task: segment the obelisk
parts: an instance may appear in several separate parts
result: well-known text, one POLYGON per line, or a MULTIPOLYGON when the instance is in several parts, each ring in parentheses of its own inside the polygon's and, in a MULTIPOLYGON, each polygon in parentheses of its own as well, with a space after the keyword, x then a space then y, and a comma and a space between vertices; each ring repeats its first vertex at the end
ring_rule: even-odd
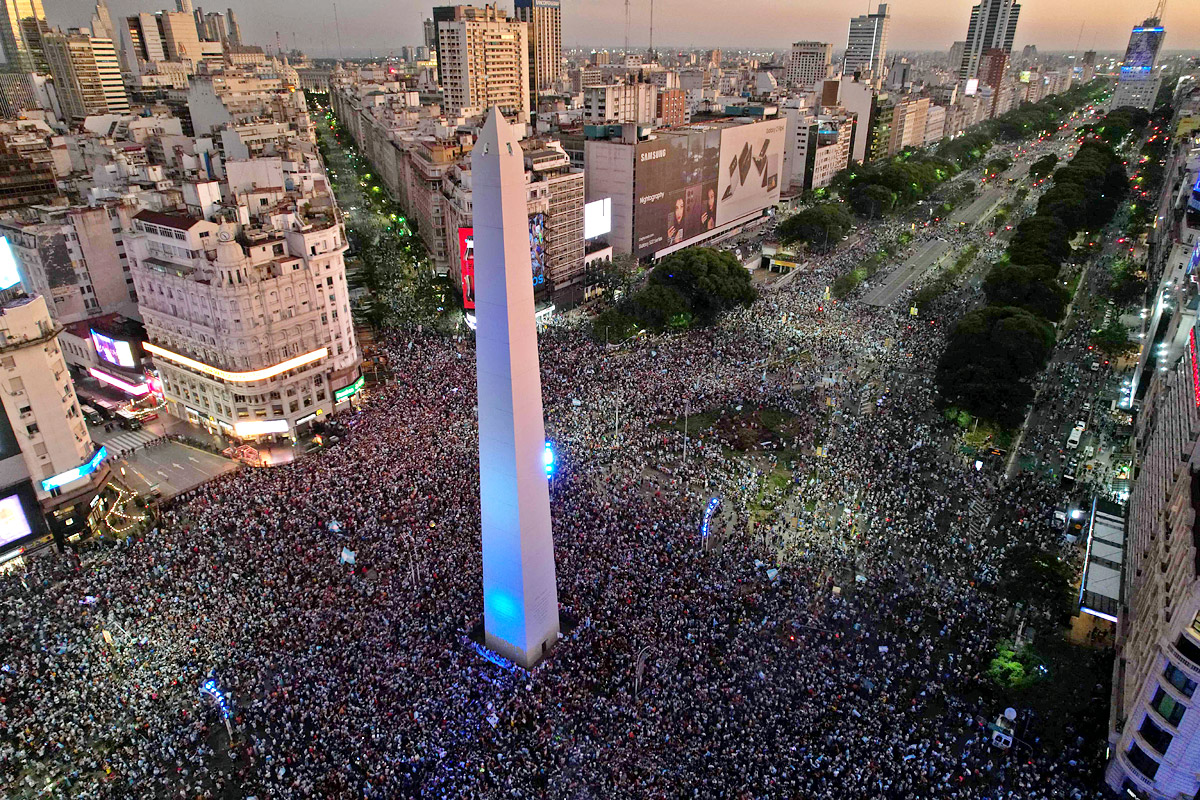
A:
POLYGON ((489 648, 527 669, 532 667, 554 647, 559 627, 548 479, 544 465, 545 439, 523 156, 517 135, 496 107, 490 112, 472 153, 473 205, 477 330, 476 334, 485 638, 489 648))

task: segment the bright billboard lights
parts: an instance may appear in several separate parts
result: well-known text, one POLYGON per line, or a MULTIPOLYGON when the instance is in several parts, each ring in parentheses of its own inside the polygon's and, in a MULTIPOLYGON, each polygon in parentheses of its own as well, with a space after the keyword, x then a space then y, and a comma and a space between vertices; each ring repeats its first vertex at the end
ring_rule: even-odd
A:
POLYGON ((93 377, 102 382, 120 389, 134 396, 144 396, 150 392, 150 386, 144 382, 140 384, 135 384, 92 367, 88 367, 88 371, 93 377))
POLYGON ((137 365, 134 359, 132 348, 129 342, 114 339, 91 329, 90 334, 98 356, 103 360, 109 363, 126 368, 135 368, 137 365))
POLYGON ((0 500, 0 547, 16 541, 32 533, 32 529, 26 516, 19 495, 11 495, 0 500))
POLYGON ((585 204, 584 212, 584 240, 590 240, 612 232, 612 206, 611 197, 585 204))
POLYGON ((6 237, 0 237, 0 290, 8 289, 20 282, 20 276, 16 260, 10 243, 6 237))
POLYGON ((194 370, 231 382, 247 383, 264 380, 292 369, 301 367, 319 360, 327 356, 329 351, 325 347, 266 368, 243 372, 235 372, 223 370, 170 351, 148 342, 142 345, 150 353, 194 370))
POLYGON ((42 490, 48 492, 66 485, 83 478, 97 471, 108 454, 106 448, 102 446, 89 461, 80 466, 54 476, 41 482, 42 490))
POLYGON ((234 430, 237 436, 243 437, 281 433, 288 433, 289 425, 286 419, 277 420, 246 421, 235 423, 234 430))

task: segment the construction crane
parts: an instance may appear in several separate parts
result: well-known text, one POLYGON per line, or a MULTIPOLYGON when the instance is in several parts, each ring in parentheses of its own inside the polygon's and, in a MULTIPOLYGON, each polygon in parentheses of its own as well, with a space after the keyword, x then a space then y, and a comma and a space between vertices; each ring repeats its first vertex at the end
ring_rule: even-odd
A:
POLYGON ((1160 25, 1164 15, 1167 0, 1158 0, 1156 10, 1152 18, 1156 23, 1160 25))
POLYGON ((630 36, 631 14, 631 0, 625 0, 625 29, 624 50, 624 54, 628 54, 630 44, 629 40, 630 36))
POLYGON ((654 48, 654 0, 650 0, 650 17, 649 40, 649 58, 652 62, 656 60, 654 48))

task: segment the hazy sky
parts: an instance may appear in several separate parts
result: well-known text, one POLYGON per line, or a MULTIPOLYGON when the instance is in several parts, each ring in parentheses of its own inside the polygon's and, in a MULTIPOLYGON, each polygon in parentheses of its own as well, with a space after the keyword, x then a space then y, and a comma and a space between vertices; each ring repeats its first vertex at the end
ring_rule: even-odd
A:
MULTIPOLYGON (((845 45, 848 17, 866 12, 869 3, 844 0, 655 0, 655 44, 661 46, 782 48, 791 41, 805 39, 833 42, 837 50, 845 45)), ((1015 46, 1033 43, 1045 51, 1074 49, 1123 50, 1131 27, 1153 11, 1156 0, 1023 0, 1015 46)), ((328 0, 219 0, 211 6, 193 1, 213 12, 231 5, 239 18, 246 40, 273 47, 278 29, 285 49, 295 44, 319 58, 339 54, 332 2, 328 0)), ((337 0, 342 49, 346 56, 368 53, 383 54, 407 44, 421 44, 421 22, 435 3, 431 0, 337 0)), ((897 0, 891 3, 890 50, 945 50, 965 36, 972 0, 897 0)), ((622 0, 563 0, 563 33, 565 46, 621 46, 624 40, 624 4, 622 0)), ((1168 49, 1200 49, 1200 2, 1196 0, 1169 0, 1165 20, 1168 49)), ((52 24, 85 25, 90 17, 93 0, 44 0, 52 24)), ((645 47, 649 41, 650 0, 632 0, 631 47, 645 47)), ((113 17, 175 5, 173 0, 108 0, 113 17)), ((513 0, 500 0, 499 5, 511 9, 513 0)))

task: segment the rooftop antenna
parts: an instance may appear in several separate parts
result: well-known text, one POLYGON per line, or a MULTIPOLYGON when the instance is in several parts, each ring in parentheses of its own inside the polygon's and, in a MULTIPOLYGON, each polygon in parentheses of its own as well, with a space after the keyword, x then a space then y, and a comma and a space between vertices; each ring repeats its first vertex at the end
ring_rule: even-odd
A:
POLYGON ((650 24, 649 47, 649 57, 651 61, 655 61, 654 40, 654 0, 650 0, 650 24))
POLYGON ((631 8, 630 4, 631 0, 625 0, 625 29, 624 52, 626 55, 629 50, 630 27, 631 15, 631 8))
POLYGON ((336 1, 333 5, 335 18, 335 24, 338 46, 338 59, 344 61, 344 53, 340 36, 340 26, 337 9, 336 1))

